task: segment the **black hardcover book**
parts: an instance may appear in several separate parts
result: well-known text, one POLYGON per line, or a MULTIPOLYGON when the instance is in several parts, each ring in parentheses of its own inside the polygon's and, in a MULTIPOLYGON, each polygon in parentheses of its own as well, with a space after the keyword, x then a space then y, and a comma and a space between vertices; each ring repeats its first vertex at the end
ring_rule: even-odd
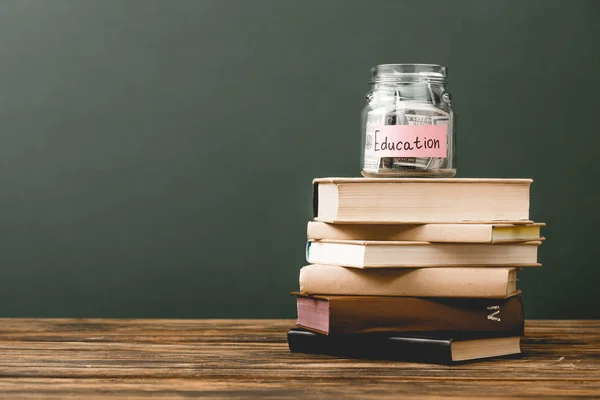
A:
POLYGON ((297 328, 291 328, 287 335, 289 347, 292 352, 329 355, 338 356, 346 358, 360 358, 390 360, 442 364, 449 364, 454 362, 516 354, 520 353, 520 333, 516 332, 516 336, 467 339, 461 338, 408 336, 396 334, 384 334, 378 333, 339 335, 324 335, 297 328))

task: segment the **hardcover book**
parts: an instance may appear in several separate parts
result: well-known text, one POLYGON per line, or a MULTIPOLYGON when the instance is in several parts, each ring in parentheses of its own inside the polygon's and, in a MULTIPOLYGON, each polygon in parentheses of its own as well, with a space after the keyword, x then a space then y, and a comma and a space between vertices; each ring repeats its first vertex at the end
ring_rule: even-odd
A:
POLYGON ((351 334, 375 332, 397 332, 416 333, 425 332, 452 335, 463 332, 476 332, 482 335, 500 334, 504 336, 523 336, 524 318, 521 296, 515 296, 509 299, 453 298, 430 298, 375 296, 340 296, 324 295, 304 296, 297 293, 297 326, 324 334, 351 334))
POLYGON ((330 239, 334 240, 379 241, 416 241, 450 243, 511 243, 529 241, 540 241, 544 239, 540 234, 541 227, 546 225, 542 223, 528 224, 446 224, 421 224, 417 225, 403 224, 333 224, 315 221, 309 221, 307 227, 307 236, 309 240, 317 240, 330 239))
POLYGON ((317 221, 336 223, 405 223, 409 224, 463 222, 492 223, 500 221, 529 224, 529 207, 531 179, 426 179, 325 178, 313 180, 313 198, 314 216, 317 221))
POLYGON ((292 352, 299 353, 330 355, 341 357, 394 360, 443 364, 450 364, 456 362, 515 354, 520 353, 520 336, 506 337, 472 338, 446 337, 409 336, 398 334, 372 334, 327 336, 297 328, 289 330, 287 336, 289 348, 292 352))
POLYGON ((321 240, 317 241, 309 241, 307 245, 307 259, 308 263, 338 265, 361 268, 402 267, 491 266, 512 266, 519 267, 540 265, 537 261, 537 250, 541 242, 490 244, 438 243, 400 241, 402 242, 331 240, 321 240))
POLYGON ((489 298, 506 298, 511 297, 519 293, 516 288, 516 268, 497 267, 493 268, 461 267, 421 268, 412 269, 400 268, 385 268, 369 269, 347 268, 341 266, 323 265, 314 264, 303 267, 300 271, 299 285, 301 293, 312 295, 352 295, 375 296, 432 297, 489 298))

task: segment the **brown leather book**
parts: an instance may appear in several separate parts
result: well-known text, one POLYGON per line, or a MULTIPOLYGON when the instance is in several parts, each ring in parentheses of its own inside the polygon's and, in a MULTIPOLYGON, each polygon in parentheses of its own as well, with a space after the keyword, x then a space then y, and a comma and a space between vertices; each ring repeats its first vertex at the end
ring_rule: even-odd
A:
POLYGON ((451 335, 468 333, 489 336, 519 336, 523 334, 524 326, 524 317, 521 296, 515 296, 508 299, 388 297, 368 296, 328 296, 322 295, 306 296, 296 293, 298 314, 297 326, 313 331, 325 334, 350 334, 376 332, 447 334, 451 335))

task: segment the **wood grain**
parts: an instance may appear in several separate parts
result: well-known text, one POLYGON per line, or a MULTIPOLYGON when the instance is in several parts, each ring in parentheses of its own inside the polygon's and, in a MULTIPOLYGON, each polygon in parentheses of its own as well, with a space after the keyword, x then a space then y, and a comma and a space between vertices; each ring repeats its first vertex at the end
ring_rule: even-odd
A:
POLYGON ((527 321, 522 355, 455 366, 444 366, 382 361, 351 360, 289 353, 284 334, 294 322, 290 320, 115 320, 79 319, 0 319, 0 399, 61 398, 189 398, 256 397, 270 399, 305 398, 350 398, 354 399, 468 397, 504 398, 577 397, 600 398, 600 321, 527 321))

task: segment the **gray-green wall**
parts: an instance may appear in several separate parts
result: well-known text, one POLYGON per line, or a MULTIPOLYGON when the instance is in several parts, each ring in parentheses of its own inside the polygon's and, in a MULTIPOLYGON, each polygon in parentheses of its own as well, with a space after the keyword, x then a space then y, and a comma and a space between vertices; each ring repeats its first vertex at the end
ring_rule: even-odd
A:
POLYGON ((359 171, 359 114, 372 64, 396 62, 440 63, 449 67, 449 88, 458 117, 458 164, 460 177, 533 177, 531 217, 548 223, 540 256, 544 268, 527 270, 520 276, 528 318, 600 318, 596 293, 600 274, 597 229, 599 225, 600 45, 600 1, 508 1, 176 0, 84 0, 20 1, 0 0, 0 316, 181 317, 294 317, 295 309, 288 292, 297 288, 297 272, 304 262, 305 225, 311 214, 311 179, 324 176, 356 176, 359 171))

